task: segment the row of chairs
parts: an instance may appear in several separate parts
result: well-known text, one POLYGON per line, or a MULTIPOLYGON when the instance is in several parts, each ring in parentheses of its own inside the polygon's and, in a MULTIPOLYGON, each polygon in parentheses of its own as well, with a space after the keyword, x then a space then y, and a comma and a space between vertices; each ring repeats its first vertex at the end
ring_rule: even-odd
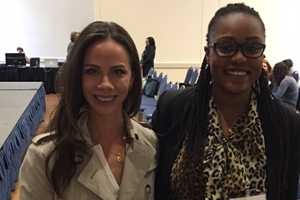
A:
POLYGON ((157 101, 159 97, 164 91, 169 90, 175 90, 179 89, 179 83, 177 82, 173 84, 172 82, 168 82, 168 80, 167 75, 163 75, 163 73, 160 73, 157 77, 157 72, 152 69, 150 69, 147 76, 157 80, 158 84, 158 89, 156 94, 154 97, 150 97, 145 95, 142 95, 142 99, 140 108, 140 112, 143 113, 144 118, 146 119, 149 124, 151 122, 152 114, 156 108, 157 101))
POLYGON ((192 68, 194 67, 190 67, 187 71, 185 78, 183 83, 180 83, 180 89, 184 89, 183 88, 195 85, 199 74, 199 70, 197 69, 192 68))
POLYGON ((168 82, 167 79, 167 75, 163 76, 163 73, 160 73, 158 76, 156 71, 151 68, 148 73, 147 75, 144 79, 143 86, 144 88, 147 79, 146 77, 151 78, 156 79, 159 85, 156 95, 157 96, 151 97, 145 95, 142 95, 142 99, 140 108, 140 112, 143 113, 143 116, 147 121, 149 123, 151 122, 152 116, 153 113, 156 108, 157 101, 159 97, 164 91, 169 90, 174 90, 183 89, 187 87, 193 86, 196 82, 198 77, 199 71, 198 69, 193 69, 195 68, 191 67, 187 70, 185 78, 183 83, 179 83, 177 82, 173 84, 172 82, 168 82))

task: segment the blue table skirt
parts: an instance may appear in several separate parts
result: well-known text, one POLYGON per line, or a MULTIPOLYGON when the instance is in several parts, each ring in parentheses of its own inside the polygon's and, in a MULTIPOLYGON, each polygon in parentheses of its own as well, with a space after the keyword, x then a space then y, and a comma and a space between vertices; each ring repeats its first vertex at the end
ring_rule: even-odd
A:
POLYGON ((46 107, 45 102, 45 90, 43 86, 41 87, 34 96, 26 110, 19 120, 9 136, 3 146, 0 150, 0 196, 1 200, 7 200, 11 198, 11 193, 15 188, 15 182, 18 178, 18 174, 19 170, 22 160, 23 155, 31 142, 32 137, 34 136, 39 125, 44 119, 44 111, 46 107))

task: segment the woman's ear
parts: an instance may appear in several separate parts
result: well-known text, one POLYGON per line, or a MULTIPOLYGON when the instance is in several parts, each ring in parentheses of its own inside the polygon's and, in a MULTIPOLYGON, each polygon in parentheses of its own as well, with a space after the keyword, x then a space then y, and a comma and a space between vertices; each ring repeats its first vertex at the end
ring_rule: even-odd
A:
POLYGON ((207 63, 209 63, 209 58, 210 48, 207 46, 204 47, 205 55, 207 63))
POLYGON ((130 90, 131 90, 135 76, 133 73, 130 80, 130 90))

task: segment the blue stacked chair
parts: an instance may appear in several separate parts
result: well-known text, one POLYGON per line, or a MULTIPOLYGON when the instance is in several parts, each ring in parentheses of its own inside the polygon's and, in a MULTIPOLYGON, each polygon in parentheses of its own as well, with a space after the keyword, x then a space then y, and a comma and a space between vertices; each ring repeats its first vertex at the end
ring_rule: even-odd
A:
POLYGON ((293 71, 295 72, 292 72, 291 76, 295 79, 298 84, 299 78, 299 76, 298 71, 293 71))
MULTIPOLYGON (((140 111, 144 111, 146 109, 150 108, 155 107, 157 103, 157 99, 143 95, 142 94, 142 99, 140 109, 140 111)), ((167 82, 167 76, 164 76, 160 82, 157 94, 157 98, 159 97, 162 92, 164 92, 167 82)))
POLYGON ((165 91, 173 89, 172 88, 172 82, 170 82, 166 84, 165 91))
POLYGON ((189 83, 189 85, 193 86, 195 84, 198 77, 199 72, 198 69, 195 69, 192 74, 191 79, 189 83))
POLYGON ((157 72, 155 70, 152 74, 152 78, 157 79, 158 77, 157 76, 157 72))
POLYGON ((150 76, 151 78, 154 73, 154 70, 152 66, 149 70, 147 75, 145 76, 148 77, 150 76))
MULTIPOLYGON (((152 118, 152 115, 154 111, 156 108, 156 103, 155 106, 150 107, 144 110, 143 112, 144 116, 148 123, 150 123, 152 118)), ((166 83, 166 84, 162 92, 161 93, 161 94, 166 91, 169 90, 171 90, 172 84, 170 83, 166 83)), ((157 104, 157 101, 156 102, 157 104)))
POLYGON ((191 77, 193 73, 194 69, 193 71, 193 67, 190 67, 187 71, 185 78, 183 83, 179 83, 179 88, 182 89, 187 87, 190 83, 191 77))
POLYGON ((193 71, 193 67, 190 67, 187 71, 185 79, 183 83, 185 84, 189 84, 193 71))
POLYGON ((179 88, 179 84, 180 83, 176 82, 172 85, 172 88, 170 89, 174 90, 178 90, 179 88))

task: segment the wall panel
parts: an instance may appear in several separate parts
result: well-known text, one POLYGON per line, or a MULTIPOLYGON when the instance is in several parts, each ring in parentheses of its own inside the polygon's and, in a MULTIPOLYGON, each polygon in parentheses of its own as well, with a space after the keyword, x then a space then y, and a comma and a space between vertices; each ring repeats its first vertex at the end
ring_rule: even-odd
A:
POLYGON ((16 48, 19 46, 23 47, 26 53, 30 57, 58 57, 64 59, 67 53, 67 46, 70 41, 70 32, 75 30, 80 32, 86 25, 94 20, 94 0, 53 0, 49 1, 41 0, 6 0, 4 1, 0 1, 1 12, 0 13, 1 35, 0 40, 0 61, 5 61, 4 53, 9 52, 16 52, 16 48))

